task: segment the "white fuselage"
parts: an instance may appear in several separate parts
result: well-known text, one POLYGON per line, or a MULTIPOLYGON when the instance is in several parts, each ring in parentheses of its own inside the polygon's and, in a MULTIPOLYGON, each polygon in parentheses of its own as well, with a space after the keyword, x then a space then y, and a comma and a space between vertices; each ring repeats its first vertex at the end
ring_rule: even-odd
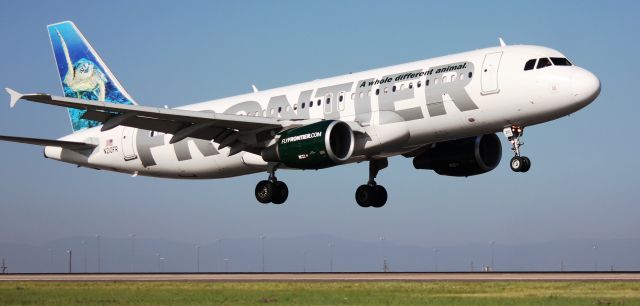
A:
MULTIPOLYGON (((556 57, 565 58, 562 54, 552 49, 536 46, 506 46, 478 50, 314 81, 180 107, 179 109, 243 115, 273 117, 300 122, 327 119, 344 120, 357 131, 356 148, 350 161, 354 162, 402 154, 431 143, 497 132, 510 125, 528 126, 552 120, 573 113, 593 101, 600 90, 600 83, 593 74, 576 66, 552 66, 524 71, 524 64, 530 59, 556 57)), ((229 148, 218 149, 218 143, 189 138, 169 145, 169 135, 121 126, 104 132, 97 127, 66 136, 61 139, 94 143, 99 146, 88 152, 77 152, 56 147, 46 147, 44 156, 87 167, 152 176, 176 178, 220 178, 266 171, 267 165, 260 156, 247 152, 229 155, 229 148)))

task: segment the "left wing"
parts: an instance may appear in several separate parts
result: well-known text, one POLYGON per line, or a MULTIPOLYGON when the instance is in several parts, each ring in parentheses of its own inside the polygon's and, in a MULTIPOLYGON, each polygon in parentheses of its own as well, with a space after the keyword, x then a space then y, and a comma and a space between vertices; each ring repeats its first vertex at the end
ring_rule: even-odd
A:
POLYGON ((230 156, 241 151, 257 152, 264 147, 263 143, 273 138, 273 131, 278 131, 283 128, 283 124, 275 118, 246 116, 223 114, 205 111, 196 111, 160 108, 136 105, 129 105, 106 102, 55 96, 44 94, 22 94, 11 89, 5 88, 11 97, 11 107, 15 106, 16 102, 21 99, 46 104, 78 109, 87 111, 81 118, 102 122, 102 132, 121 125, 136 128, 161 132, 173 135, 169 143, 174 143, 189 137, 215 141, 220 144, 219 149, 226 147, 231 147, 230 156))

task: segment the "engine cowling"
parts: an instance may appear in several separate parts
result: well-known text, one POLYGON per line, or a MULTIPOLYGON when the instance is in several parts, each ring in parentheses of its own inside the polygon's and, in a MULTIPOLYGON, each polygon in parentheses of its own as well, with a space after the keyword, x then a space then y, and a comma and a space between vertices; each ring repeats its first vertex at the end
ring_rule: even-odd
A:
POLYGON ((281 133, 277 143, 267 148, 261 152, 262 157, 265 161, 272 162, 280 162, 289 167, 301 169, 318 169, 330 167, 340 164, 348 160, 353 153, 354 147, 354 135, 352 129, 344 122, 336 120, 327 120, 284 131, 281 133))
POLYGON ((413 162, 415 169, 430 169, 441 175, 452 176, 470 176, 485 173, 494 169, 499 163, 501 159, 502 151, 501 143, 499 137, 493 133, 479 136, 443 142, 436 144, 414 158, 413 162))

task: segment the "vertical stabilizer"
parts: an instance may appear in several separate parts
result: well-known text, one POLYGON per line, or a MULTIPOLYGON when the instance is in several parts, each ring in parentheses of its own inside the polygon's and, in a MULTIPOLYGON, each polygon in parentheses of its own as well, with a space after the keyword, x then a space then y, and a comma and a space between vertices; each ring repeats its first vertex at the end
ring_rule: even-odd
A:
MULTIPOLYGON (((73 22, 66 21, 60 23, 49 25, 48 30, 63 90, 65 96, 90 100, 105 101, 123 104, 136 104, 112 73, 97 53, 77 28, 73 22)), ((74 132, 99 125, 99 122, 82 119, 82 115, 87 111, 69 108, 68 111, 74 132)))

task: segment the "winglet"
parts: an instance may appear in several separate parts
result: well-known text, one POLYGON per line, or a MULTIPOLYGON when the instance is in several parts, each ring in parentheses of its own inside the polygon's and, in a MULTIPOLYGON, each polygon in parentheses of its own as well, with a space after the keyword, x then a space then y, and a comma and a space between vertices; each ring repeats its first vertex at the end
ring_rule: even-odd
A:
POLYGON ((500 46, 503 47, 507 46, 506 45, 506 44, 503 39, 502 37, 499 37, 500 46))
POLYGON ((5 88, 6 92, 10 95, 10 107, 13 108, 17 102, 19 100, 22 98, 23 94, 9 88, 5 88))

